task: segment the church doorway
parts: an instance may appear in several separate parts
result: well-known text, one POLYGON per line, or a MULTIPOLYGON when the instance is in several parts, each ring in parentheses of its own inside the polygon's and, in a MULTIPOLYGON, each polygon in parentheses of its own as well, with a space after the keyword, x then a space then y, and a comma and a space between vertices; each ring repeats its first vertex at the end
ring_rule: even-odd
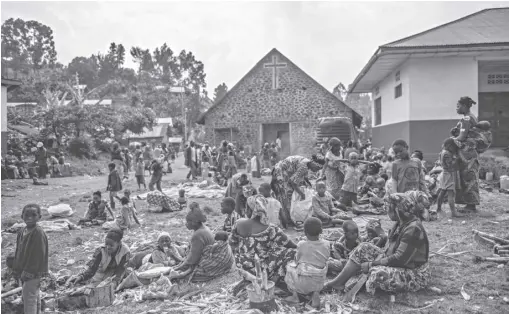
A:
POLYGON ((262 145, 266 143, 272 144, 277 142, 278 137, 281 141, 281 146, 280 157, 284 158, 290 155, 290 128, 289 123, 276 123, 272 124, 262 124, 262 145))

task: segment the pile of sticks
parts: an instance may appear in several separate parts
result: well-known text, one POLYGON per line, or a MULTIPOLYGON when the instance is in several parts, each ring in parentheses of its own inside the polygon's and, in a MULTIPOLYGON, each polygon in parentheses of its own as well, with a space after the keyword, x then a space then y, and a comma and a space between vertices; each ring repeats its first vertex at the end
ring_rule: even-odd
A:
POLYGON ((489 234, 477 230, 473 230, 474 236, 477 240, 483 243, 492 247, 494 256, 490 257, 475 256, 474 259, 475 262, 479 262, 486 261, 500 263, 509 263, 509 239, 505 239, 489 234))

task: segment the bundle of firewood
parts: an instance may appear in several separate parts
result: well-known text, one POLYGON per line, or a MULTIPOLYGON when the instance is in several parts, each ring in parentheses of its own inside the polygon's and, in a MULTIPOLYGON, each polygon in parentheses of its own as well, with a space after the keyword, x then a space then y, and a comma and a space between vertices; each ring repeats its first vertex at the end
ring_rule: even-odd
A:
POLYGON ((492 247, 494 256, 490 257, 475 256, 474 259, 475 262, 487 261, 501 263, 509 263, 509 239, 505 239, 489 234, 477 230, 473 230, 474 236, 475 239, 483 243, 492 247))

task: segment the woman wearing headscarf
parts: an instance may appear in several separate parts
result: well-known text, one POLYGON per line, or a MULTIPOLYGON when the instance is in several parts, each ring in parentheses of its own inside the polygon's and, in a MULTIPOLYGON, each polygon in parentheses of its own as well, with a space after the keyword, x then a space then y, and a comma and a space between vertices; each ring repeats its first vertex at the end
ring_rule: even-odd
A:
MULTIPOLYGON (((388 196, 385 200, 389 218, 395 223, 388 236, 388 242, 384 251, 371 243, 362 243, 351 252, 347 263, 339 275, 327 284, 325 288, 334 288, 339 290, 356 285, 360 281, 365 281, 367 291, 373 295, 377 289, 390 292, 415 292, 427 286, 430 276, 428 260, 429 256, 429 243, 427 235, 421 221, 429 202, 424 192, 418 191, 412 191, 404 193, 395 193, 388 196), (360 272, 365 273, 365 276, 358 276, 360 272)), ((344 301, 351 301, 352 295, 347 294, 344 301)))
POLYGON ((69 278, 68 282, 76 284, 77 283, 89 281, 89 284, 96 286, 108 278, 113 277, 113 283, 117 286, 122 280, 126 274, 126 270, 130 257, 130 249, 122 242, 123 234, 122 230, 113 229, 108 232, 104 241, 104 246, 97 248, 91 260, 86 264, 86 268, 78 275, 69 278))
POLYGON ((178 266, 173 270, 186 273, 191 269, 191 275, 190 280, 194 282, 203 282, 208 281, 223 275, 229 272, 233 266, 234 260, 231 250, 227 242, 219 243, 214 244, 214 236, 208 227, 203 224, 208 220, 206 216, 197 203, 193 203, 189 206, 190 210, 186 217, 186 227, 190 230, 194 231, 190 241, 190 247, 186 259, 178 266))
POLYGON ((480 153, 484 152, 491 144, 491 136, 489 123, 486 122, 478 123, 477 117, 470 111, 471 107, 477 103, 469 97, 461 97, 457 104, 456 110, 458 114, 463 115, 463 117, 451 131, 451 134, 460 148, 462 154, 466 162, 459 162, 458 166, 459 170, 460 184, 460 188, 456 193, 456 204, 466 205, 464 210, 476 210, 476 206, 480 204, 479 185, 479 163, 478 158, 480 153))
POLYGON ((301 156, 289 156, 275 165, 272 174, 271 186, 276 198, 282 205, 282 209, 280 212, 282 224, 285 228, 292 223, 290 213, 291 199, 294 191, 298 193, 303 201, 305 199, 305 195, 301 188, 302 185, 309 185, 309 182, 307 178, 309 171, 316 172, 322 168, 322 165, 317 162, 316 156, 311 160, 301 156))
MULTIPOLYGON (((229 243, 234 253, 237 267, 242 269, 252 274, 255 274, 255 256, 259 257, 262 269, 267 270, 268 278, 277 284, 279 280, 284 280, 286 272, 286 266, 289 262, 294 260, 296 252, 296 244, 290 240, 286 234, 278 227, 269 223, 269 218, 267 214, 267 199, 260 195, 256 195, 248 197, 247 204, 250 209, 250 214, 249 218, 239 219, 233 229, 230 238, 229 243)), ((237 290, 242 288, 247 284, 247 280, 235 288, 237 290)))
POLYGON ((336 200, 339 200, 341 195, 341 189, 344 182, 344 174, 342 171, 342 166, 339 160, 341 160, 341 141, 337 138, 330 138, 329 144, 330 150, 325 154, 325 158, 326 162, 324 169, 324 174, 326 179, 327 189, 332 195, 336 200))

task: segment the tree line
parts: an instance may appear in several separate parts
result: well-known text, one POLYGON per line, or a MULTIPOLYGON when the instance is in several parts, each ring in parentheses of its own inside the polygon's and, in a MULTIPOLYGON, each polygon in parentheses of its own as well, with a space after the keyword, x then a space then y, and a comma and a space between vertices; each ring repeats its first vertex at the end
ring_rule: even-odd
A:
POLYGON ((201 113, 213 103, 223 97, 228 89, 224 83, 216 87, 213 101, 209 99, 206 92, 206 76, 204 64, 190 51, 183 50, 176 52, 165 43, 151 50, 141 47, 132 47, 128 50, 120 43, 112 42, 106 52, 98 52, 89 56, 76 56, 67 65, 59 64, 52 28, 39 22, 11 18, 2 23, 2 76, 8 69, 22 78, 23 84, 9 93, 8 97, 10 102, 37 102, 41 109, 33 117, 10 113, 9 118, 12 122, 24 121, 40 128, 45 136, 54 135, 59 142, 64 138, 75 138, 88 134, 95 138, 121 138, 126 131, 141 133, 145 127, 150 129, 153 125, 155 117, 171 117, 176 119, 177 131, 182 132, 183 116, 183 105, 186 109, 186 124, 193 125, 201 113), (114 109, 101 106, 82 106, 85 99, 95 99, 99 101, 106 98, 119 100, 126 105, 114 109), (185 95, 179 95, 169 92, 172 86, 183 86, 186 91, 185 95), (130 56, 137 66, 137 70, 125 67, 125 59, 130 56), (70 102, 68 106, 59 106, 65 101, 70 102), (79 85, 86 85, 86 90, 80 89, 79 85))

